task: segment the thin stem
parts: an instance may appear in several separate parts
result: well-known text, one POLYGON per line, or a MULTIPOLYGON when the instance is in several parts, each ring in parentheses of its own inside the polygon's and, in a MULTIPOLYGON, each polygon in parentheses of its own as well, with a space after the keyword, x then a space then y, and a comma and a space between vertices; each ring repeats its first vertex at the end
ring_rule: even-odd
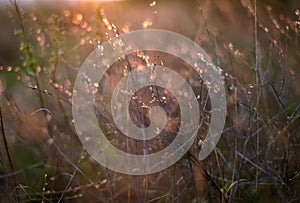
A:
MULTIPOLYGON (((254 32, 255 36, 255 61, 256 79, 257 91, 256 110, 255 116, 257 120, 257 117, 258 105, 259 105, 261 89, 260 82, 260 75, 258 57, 258 40, 257 21, 257 0, 254 0, 254 12, 255 28, 254 32)), ((259 150, 259 133, 257 130, 256 139, 256 166, 257 164, 256 172, 256 193, 258 193, 258 184, 259 168, 258 170, 259 162, 259 158, 258 154, 259 150)), ((257 121, 256 123, 256 129, 260 128, 259 127, 259 123, 257 121)))
MULTIPOLYGON (((1 129, 2 139, 4 144, 6 155, 8 160, 9 168, 9 173, 13 173, 15 171, 14 168, 11 156, 10 154, 8 145, 5 133, 4 124, 3 120, 2 109, 0 105, 0 115, 1 129)), ((15 176, 12 176, 12 181, 14 186, 18 185, 16 184, 16 180, 15 176)), ((18 190, 16 190, 16 194, 15 197, 17 201, 18 203, 19 201, 19 199, 18 190)))

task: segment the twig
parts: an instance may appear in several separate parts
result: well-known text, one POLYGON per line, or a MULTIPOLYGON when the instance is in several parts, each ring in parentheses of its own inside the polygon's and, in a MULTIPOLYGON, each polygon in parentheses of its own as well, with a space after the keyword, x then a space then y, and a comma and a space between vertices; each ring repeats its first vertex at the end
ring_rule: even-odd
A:
POLYGON ((17 170, 13 172, 2 175, 0 175, 0 179, 3 178, 7 177, 14 176, 23 172, 30 169, 36 168, 40 166, 43 166, 44 164, 43 162, 39 162, 37 163, 32 165, 19 170, 17 170))
MULTIPOLYGON (((1 129, 2 139, 4 144, 6 155, 8 159, 9 169, 10 169, 9 171, 10 173, 14 172, 14 168, 12 160, 10 154, 8 144, 6 138, 5 132, 3 118, 1 105, 0 107, 0 115, 1 125, 1 129)), ((14 175, 12 178, 12 181, 15 186, 16 184, 16 179, 14 175)), ((17 201, 18 202, 19 202, 18 191, 16 191, 17 195, 16 193, 15 197, 17 201)))
POLYGON ((284 182, 275 176, 271 174, 256 164, 248 158, 244 156, 244 155, 237 151, 236 152, 237 156, 238 155, 246 161, 252 165, 256 167, 256 169, 261 171, 262 172, 273 178, 277 181, 282 184, 284 184, 284 182))
POLYGON ((35 113, 42 111, 44 111, 49 112, 47 113, 51 115, 51 111, 49 109, 45 108, 40 108, 38 109, 32 113, 31 114, 32 117, 35 113))
MULTIPOLYGON (((62 202, 60 201, 63 200, 64 194, 66 193, 70 186, 72 181, 76 174, 78 170, 77 169, 79 168, 75 168, 73 174, 72 174, 70 179, 61 195, 58 201, 58 203, 62 202)), ((77 167, 78 167, 83 157, 84 150, 81 154, 79 159, 77 163, 77 167)))

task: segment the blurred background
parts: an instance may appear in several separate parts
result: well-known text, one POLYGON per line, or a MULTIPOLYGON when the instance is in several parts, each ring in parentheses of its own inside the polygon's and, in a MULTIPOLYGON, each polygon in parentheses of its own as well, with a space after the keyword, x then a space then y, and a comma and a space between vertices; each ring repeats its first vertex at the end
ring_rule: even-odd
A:
MULTIPOLYGON (((136 0, 104 1, 80 0, 57 1, 43 0, 29 1, 0 0, 0 111, 1 123, 0 154, 0 202, 198 202, 300 202, 300 196, 300 149, 300 79, 300 2, 296 0, 227 0, 197 0, 186 1, 174 0, 140 1, 136 0), (224 77, 224 82, 227 93, 227 114, 225 128, 217 147, 209 157, 203 161, 198 161, 197 154, 201 148, 201 141, 209 124, 209 113, 203 115, 206 119, 192 148, 179 162, 167 169, 158 173, 145 176, 130 176, 116 173, 105 168, 88 155, 78 138, 74 128, 72 116, 72 103, 73 83, 82 63, 93 50, 109 39, 134 30, 151 28, 169 30, 183 35, 199 44, 209 55, 224 77)), ((152 62, 159 60, 185 75, 187 80, 194 79, 201 81, 201 78, 195 78, 187 65, 162 53, 146 53, 152 62)), ((113 87, 125 70, 119 65, 115 63, 115 69, 111 69, 103 83, 107 89, 98 88, 99 94, 111 94, 113 87)), ((111 116, 100 110, 99 124, 107 133, 111 140, 118 140, 120 134, 116 129, 109 127, 114 124, 111 116), (109 133, 112 128, 114 131, 113 136, 109 133)), ((176 132, 178 123, 175 116, 165 131, 166 135, 176 132)), ((139 64, 145 63, 138 54, 133 54, 126 63, 133 61, 139 64)), ((152 148, 162 148, 165 143, 158 141, 151 144, 152 148)), ((199 101, 199 109, 208 96, 204 89, 203 96, 199 101)), ((110 101, 103 98, 99 104, 101 110, 110 101)), ((202 83, 193 87, 196 92, 201 90, 202 83)), ((162 96, 162 90, 157 90, 154 97, 162 96)), ((170 108, 178 109, 175 103, 170 103, 170 108)))

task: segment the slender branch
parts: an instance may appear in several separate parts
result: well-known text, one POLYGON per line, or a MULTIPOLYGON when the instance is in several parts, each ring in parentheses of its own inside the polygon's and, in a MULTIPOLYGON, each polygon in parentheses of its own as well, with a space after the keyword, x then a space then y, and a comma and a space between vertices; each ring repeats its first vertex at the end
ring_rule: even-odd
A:
MULTIPOLYGON (((2 140, 4 144, 6 156, 7 156, 9 168, 9 173, 13 173, 15 171, 14 168, 11 156, 9 150, 8 144, 5 133, 4 124, 3 120, 2 109, 0 105, 0 118, 1 128, 2 140)), ((12 178, 12 183, 15 187, 16 185, 16 179, 14 175, 12 178)), ((17 189, 16 192, 17 194, 15 195, 15 199, 16 199, 18 203, 19 201, 18 193, 17 189)))

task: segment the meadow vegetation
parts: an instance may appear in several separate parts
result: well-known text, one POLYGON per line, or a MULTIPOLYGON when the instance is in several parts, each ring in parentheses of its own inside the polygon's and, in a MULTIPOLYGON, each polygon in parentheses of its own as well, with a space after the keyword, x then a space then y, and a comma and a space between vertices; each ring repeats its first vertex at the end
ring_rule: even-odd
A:
MULTIPOLYGON (((1 8, 0 63, 0 202, 221 202, 300 202, 300 196, 300 41, 300 3, 296 0, 274 1, 243 0, 185 1, 126 1, 105 3, 93 2, 70 3, 59 1, 29 4, 24 4, 16 0, 12 0, 1 8), (105 78, 97 84, 96 110, 99 124, 113 145, 131 153, 143 153, 143 142, 137 142, 122 135, 114 125, 113 120, 107 109, 116 83, 132 69, 153 64, 161 64, 173 69, 187 79, 198 97, 202 124, 194 144, 186 155, 177 163, 165 170, 158 173, 142 176, 129 176, 111 171, 96 162, 85 150, 79 140, 75 130, 72 115, 72 98, 74 81, 77 73, 86 57, 96 48, 109 39, 130 31, 149 28, 170 30, 181 34, 195 41, 207 52, 222 74, 227 95, 227 113, 225 127, 218 145, 210 156, 202 161, 198 161, 198 154, 210 120, 210 108, 207 90, 200 77, 182 60, 164 53, 152 51, 133 53, 114 64, 107 73, 105 78)), ((169 144, 177 133, 180 116, 178 104, 167 90, 155 86, 139 90, 130 104, 131 118, 139 127, 150 125, 147 111, 140 111, 135 105, 150 107, 155 104, 163 106, 170 116, 168 124, 160 137, 148 143, 147 148, 155 152, 169 144), (169 102, 161 102, 162 97, 169 102)))

